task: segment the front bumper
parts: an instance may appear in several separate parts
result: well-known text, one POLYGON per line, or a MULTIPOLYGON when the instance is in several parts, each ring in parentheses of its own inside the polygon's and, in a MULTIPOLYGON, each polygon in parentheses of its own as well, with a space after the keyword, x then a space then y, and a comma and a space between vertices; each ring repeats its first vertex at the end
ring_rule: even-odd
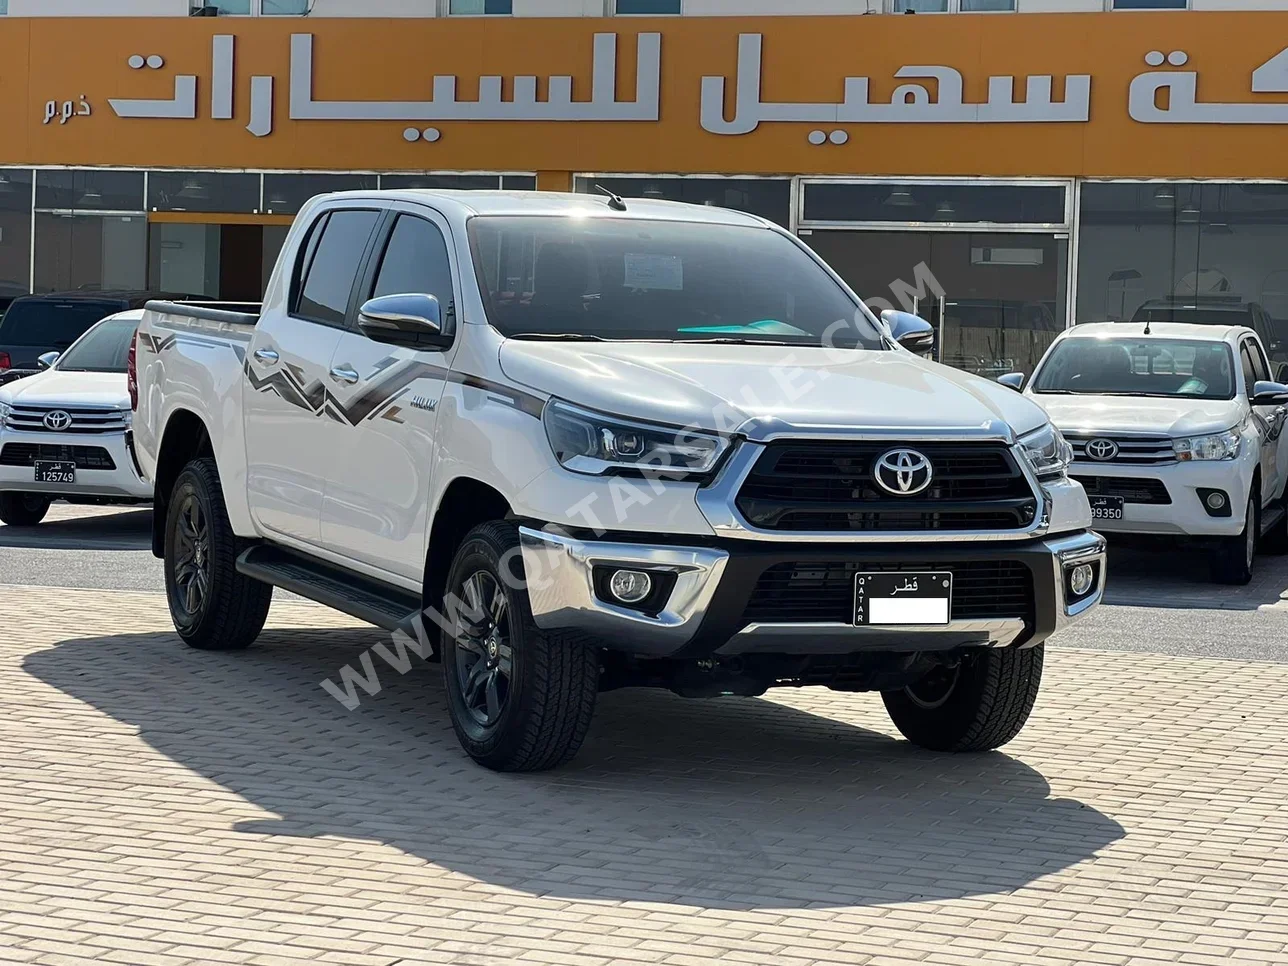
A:
POLYGON ((1254 454, 1234 460, 1182 462, 1138 465, 1077 462, 1070 469, 1070 477, 1086 482, 1089 497, 1094 495, 1097 478, 1136 483, 1161 484, 1170 502, 1124 502, 1122 520, 1095 519, 1093 525, 1107 534, 1154 534, 1204 537, 1237 536, 1244 531, 1247 505, 1257 461, 1254 454), (1201 493, 1217 490, 1227 493, 1228 513, 1214 514, 1205 509, 1201 493))
POLYGON ((146 500, 152 497, 152 485, 141 477, 133 452, 129 433, 37 433, 0 429, 0 491, 14 491, 47 494, 51 496, 101 498, 111 500, 146 500), (35 447, 36 458, 76 462, 80 456, 73 484, 37 483, 30 455, 35 447), (113 469, 81 468, 90 464, 84 460, 87 448, 93 450, 92 465, 101 465, 104 453, 110 459, 113 469))
POLYGON ((598 637, 603 647, 649 657, 699 658, 758 653, 805 655, 890 651, 942 651, 968 646, 1032 646, 1093 608, 1102 597, 1106 573, 1105 541, 1090 530, 1012 543, 902 544, 829 546, 724 540, 700 547, 582 539, 531 527, 520 527, 521 546, 533 616, 539 628, 577 630, 598 637), (859 626, 839 620, 765 620, 765 613, 747 618, 763 575, 774 567, 872 569, 929 569, 987 565, 1004 563, 1014 573, 1027 573, 1028 602, 1009 613, 979 616, 980 599, 960 600, 954 588, 953 607, 977 615, 941 626, 859 626), (640 569, 674 578, 674 587, 656 614, 643 613, 603 600, 596 591, 595 569, 607 567, 640 569), (1075 600, 1067 588, 1067 570, 1081 563, 1092 564, 1096 577, 1091 591, 1075 600))

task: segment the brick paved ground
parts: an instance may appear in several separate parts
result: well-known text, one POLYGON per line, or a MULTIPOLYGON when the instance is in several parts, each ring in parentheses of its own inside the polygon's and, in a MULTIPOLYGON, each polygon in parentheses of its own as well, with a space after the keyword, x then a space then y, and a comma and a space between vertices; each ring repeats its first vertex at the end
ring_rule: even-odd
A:
POLYGON ((421 666, 348 713, 317 685, 381 636, 308 603, 278 604, 261 647, 237 656, 189 652, 174 639, 159 595, 0 586, 0 963, 275 964, 549 963, 570 966, 622 963, 902 964, 1288 963, 1288 666, 1054 650, 1035 719, 1007 752, 967 758, 925 754, 895 739, 877 698, 810 691, 692 703, 654 692, 604 695, 593 734, 575 764, 552 775, 498 777, 465 761, 447 723, 437 668, 421 666))

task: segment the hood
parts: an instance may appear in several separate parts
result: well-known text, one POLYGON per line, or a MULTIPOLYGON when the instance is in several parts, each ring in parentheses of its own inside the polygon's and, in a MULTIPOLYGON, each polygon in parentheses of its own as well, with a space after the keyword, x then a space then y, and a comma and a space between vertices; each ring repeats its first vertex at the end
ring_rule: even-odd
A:
POLYGON ((510 380, 592 409, 654 422, 732 432, 752 420, 775 420, 797 428, 870 429, 982 428, 1001 420, 1021 435, 1047 422, 1040 407, 1009 388, 901 351, 834 350, 825 348, 684 343, 548 343, 507 340, 500 349, 500 365, 510 380))
POLYGON ((1154 433, 1175 436, 1198 435, 1227 430, 1241 419, 1243 410, 1239 400, 1203 400, 1176 398, 1036 394, 1032 398, 1044 407, 1057 427, 1069 433, 1101 433, 1124 432, 1154 433))
POLYGON ((126 373, 114 373, 64 372, 54 369, 19 379, 0 388, 0 400, 12 403, 36 405, 95 406, 128 408, 130 404, 126 373))

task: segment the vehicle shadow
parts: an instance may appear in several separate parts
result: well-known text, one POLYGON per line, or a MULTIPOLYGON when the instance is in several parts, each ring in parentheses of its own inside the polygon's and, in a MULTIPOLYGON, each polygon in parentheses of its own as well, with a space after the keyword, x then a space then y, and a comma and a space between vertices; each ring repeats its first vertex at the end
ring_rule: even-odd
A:
POLYGON ((1255 610, 1262 606, 1279 602, 1288 592, 1288 556, 1257 555, 1252 580, 1247 586, 1229 586, 1213 582, 1210 571, 1210 551, 1200 548, 1183 548, 1167 544, 1149 545, 1110 538, 1105 604, 1166 608, 1191 608, 1233 610, 1255 610))
MULTIPOLYGON (((113 512, 61 517, 57 515, 35 526, 9 526, 0 524, 0 548, 114 551, 150 550, 151 543, 152 509, 122 509, 118 512, 113 512)), ((61 506, 56 504, 53 511, 56 515, 61 506)))
POLYGON ((661 692, 625 691, 601 695, 595 726, 579 757, 568 767, 544 774, 498 775, 477 767, 462 754, 448 720, 438 666, 419 663, 401 677, 376 658, 384 688, 350 712, 318 686, 383 638, 379 632, 353 629, 271 631, 251 650, 237 655, 189 651, 172 634, 130 634, 73 640, 29 656, 23 666, 37 678, 131 726, 156 750, 279 817, 235 825, 240 833, 262 836, 340 836, 378 841, 478 880, 527 893, 572 899, 665 901, 705 908, 742 909, 883 904, 1009 891, 1087 859, 1125 834, 1114 820, 1077 800, 1053 798, 1042 774, 1002 752, 967 757, 929 754, 890 737, 760 699, 686 701, 661 692))

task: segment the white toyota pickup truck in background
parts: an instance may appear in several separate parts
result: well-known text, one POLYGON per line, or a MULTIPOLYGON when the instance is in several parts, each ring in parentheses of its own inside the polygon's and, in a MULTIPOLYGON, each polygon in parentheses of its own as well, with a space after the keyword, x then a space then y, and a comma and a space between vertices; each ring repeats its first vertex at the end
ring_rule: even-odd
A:
POLYGON ((583 740, 599 690, 652 685, 690 696, 759 695, 769 687, 819 685, 846 691, 881 691, 894 723, 914 743, 953 752, 996 748, 1020 731, 1039 689, 1044 639, 1100 601, 1106 561, 1082 487, 1065 475, 1071 451, 1037 404, 998 384, 927 361, 903 346, 924 343, 928 325, 896 312, 878 320, 822 261, 792 235, 753 215, 672 203, 547 193, 397 191, 331 194, 311 200, 292 226, 258 314, 153 302, 139 330, 135 360, 136 450, 156 493, 154 551, 163 557, 170 607, 180 637, 196 648, 233 650, 250 645, 262 628, 275 584, 392 630, 422 614, 442 662, 452 722, 469 756, 495 770, 539 770, 569 760, 583 740))
MULTIPOLYGON (((1107 532, 1183 539, 1207 549, 1214 579, 1228 584, 1246 584, 1251 580, 1257 548, 1276 553, 1288 552, 1288 517, 1285 488, 1288 483, 1288 447, 1282 438, 1288 406, 1288 387, 1272 381, 1266 352, 1258 334, 1248 327, 1166 322, 1080 324, 1057 338, 1040 361, 1025 393, 1042 405, 1073 446, 1074 462, 1069 473, 1087 489, 1096 526, 1107 532)), ((1002 377, 1015 389, 1023 381, 1019 373, 1002 377)))

